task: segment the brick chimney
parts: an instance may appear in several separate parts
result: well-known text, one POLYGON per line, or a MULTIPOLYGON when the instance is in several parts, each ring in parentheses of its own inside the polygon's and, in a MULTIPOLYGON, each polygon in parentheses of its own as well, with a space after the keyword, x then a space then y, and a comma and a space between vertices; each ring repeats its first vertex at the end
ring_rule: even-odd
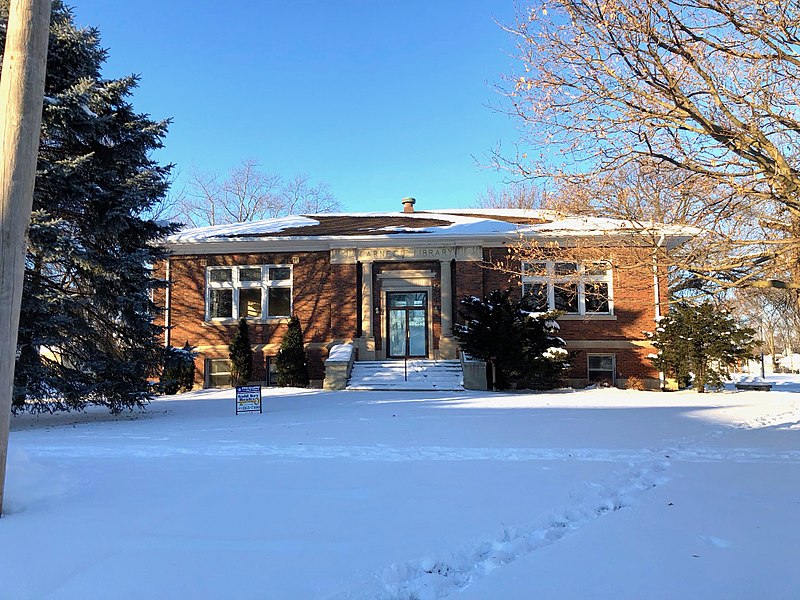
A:
POLYGON ((414 213, 414 205, 416 201, 413 197, 407 197, 402 199, 403 209, 403 213, 414 213))

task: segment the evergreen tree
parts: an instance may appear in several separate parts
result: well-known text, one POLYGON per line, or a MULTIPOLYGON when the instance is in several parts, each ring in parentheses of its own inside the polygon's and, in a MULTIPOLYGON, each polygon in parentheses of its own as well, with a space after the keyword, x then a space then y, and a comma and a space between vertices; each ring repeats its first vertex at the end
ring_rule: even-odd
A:
POLYGON ((186 341, 181 351, 184 357, 184 363, 178 379, 179 387, 179 391, 189 392, 194 388, 195 372, 195 359, 197 355, 194 348, 186 341))
POLYGON ((517 301, 511 299, 509 291, 494 290, 483 299, 472 296, 462 299, 459 314, 462 322, 456 325, 454 333, 464 351, 471 356, 494 364, 497 387, 502 389, 514 385, 536 389, 551 389, 560 385, 564 373, 569 366, 565 342, 557 336, 558 326, 554 313, 539 314, 534 311, 531 298, 524 297, 517 301))
POLYGON ((194 360, 197 354, 187 341, 181 349, 170 346, 165 349, 164 364, 160 381, 160 389, 161 393, 170 395, 193 390, 195 369, 194 360))
POLYGON ((686 386, 693 375, 693 386, 701 394, 707 386, 713 388, 721 387, 729 367, 739 359, 748 358, 756 343, 753 338, 754 330, 741 326, 726 308, 709 302, 698 304, 682 301, 672 306, 670 312, 659 322, 656 330, 650 337, 659 354, 650 357, 656 367, 686 386))
MULTIPOLYGON (((144 404, 153 390, 147 378, 156 375, 164 352, 158 340, 161 329, 152 322, 155 311, 150 292, 160 284, 152 276, 149 267, 165 255, 157 241, 174 230, 142 216, 167 192, 169 168, 157 165, 148 155, 161 146, 168 125, 135 112, 128 100, 138 81, 135 75, 115 80, 101 79, 101 68, 106 58, 97 29, 76 29, 71 10, 57 0, 53 2, 42 127, 22 301, 14 395, 15 410, 25 407, 35 410, 81 409, 88 403, 106 405, 114 412, 144 404)), ((9 0, 0 0, 0 53, 5 45, 9 0)))
POLYGON ((231 370, 231 378, 233 386, 245 385, 252 380, 252 370, 253 353, 250 342, 249 331, 249 327, 245 318, 241 318, 239 322, 238 328, 230 345, 229 346, 231 370))
POLYGON ((290 320, 286 334, 283 339, 276 359, 277 385, 283 387, 306 387, 309 383, 309 379, 306 361, 306 354, 303 343, 303 334, 298 316, 292 316, 290 320))

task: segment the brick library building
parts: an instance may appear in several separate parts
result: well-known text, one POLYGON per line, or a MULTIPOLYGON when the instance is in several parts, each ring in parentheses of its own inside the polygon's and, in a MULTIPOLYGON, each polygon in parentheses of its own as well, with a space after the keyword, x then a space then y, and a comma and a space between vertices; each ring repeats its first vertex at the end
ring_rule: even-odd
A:
MULTIPOLYGON (((325 377, 325 362, 333 345, 352 343, 356 360, 457 359, 460 353, 452 328, 457 321, 459 300, 466 296, 482 297, 496 289, 511 289, 514 294, 533 294, 540 310, 560 310, 560 334, 572 356, 568 384, 578 387, 600 379, 623 387, 629 378, 637 378, 653 389, 658 387, 658 375, 646 356, 654 351, 643 332, 650 331, 666 302, 666 278, 653 261, 641 260, 651 252, 630 223, 607 219, 565 216, 554 212, 508 209, 471 209, 415 210, 415 199, 407 198, 397 213, 361 213, 296 216, 184 230, 166 240, 170 255, 157 270, 170 284, 155 297, 164 310, 165 343, 181 347, 186 341, 197 350, 195 387, 230 386, 229 345, 241 318, 247 319, 254 351, 254 378, 266 382, 291 316, 296 314, 302 326, 312 384, 321 385, 325 377)), ((666 250, 684 241, 681 233, 660 229, 658 242, 666 250)))

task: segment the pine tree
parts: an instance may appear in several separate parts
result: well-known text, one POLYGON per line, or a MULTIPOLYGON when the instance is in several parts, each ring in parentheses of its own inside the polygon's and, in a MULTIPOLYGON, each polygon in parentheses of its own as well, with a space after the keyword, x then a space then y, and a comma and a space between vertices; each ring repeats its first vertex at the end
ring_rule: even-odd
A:
POLYGON ((659 354, 650 357, 656 367, 685 385, 693 375, 693 385, 697 392, 703 393, 707 387, 720 388, 729 368, 738 359, 747 358, 756 344, 753 329, 741 326, 726 308, 709 302, 698 304, 683 301, 673 305, 669 313, 660 321, 656 330, 650 337, 659 354))
POLYGON ((241 318, 239 322, 238 328, 230 345, 229 345, 232 385, 237 386, 246 384, 252 380, 252 370, 253 353, 250 342, 249 331, 249 327, 245 318, 241 318))
POLYGON ((309 379, 306 361, 306 354, 303 343, 303 334, 298 317, 292 316, 290 320, 286 334, 283 339, 276 359, 277 385, 283 387, 308 387, 309 379))
POLYGON ((462 299, 459 314, 461 321, 454 329, 454 333, 464 351, 471 356, 494 364, 497 387, 501 389, 514 385, 536 389, 551 389, 561 384, 564 373, 569 366, 565 342, 557 336, 558 326, 555 313, 538 314, 533 309, 530 296, 513 301, 510 291, 494 290, 483 299, 472 296, 462 299))
POLYGON ((194 348, 186 341, 181 351, 185 358, 183 368, 178 379, 179 387, 179 391, 189 392, 194 388, 195 372, 195 359, 197 355, 194 348))
MULTIPOLYGON (((157 374, 164 352, 158 340, 161 329, 152 322, 156 309, 150 291, 161 284, 152 277, 150 266, 166 255, 157 241, 174 230, 142 216, 167 192, 169 170, 149 158, 150 153, 161 146, 168 124, 135 112, 128 100, 138 81, 135 75, 115 80, 101 79, 101 68, 106 58, 97 29, 76 29, 71 10, 57 0, 53 1, 42 129, 22 301, 14 395, 15 409, 48 410, 81 409, 88 403, 106 405, 114 412, 144 404, 153 391, 148 378, 157 374)), ((0 52, 4 45, 9 0, 0 0, 0 52)))

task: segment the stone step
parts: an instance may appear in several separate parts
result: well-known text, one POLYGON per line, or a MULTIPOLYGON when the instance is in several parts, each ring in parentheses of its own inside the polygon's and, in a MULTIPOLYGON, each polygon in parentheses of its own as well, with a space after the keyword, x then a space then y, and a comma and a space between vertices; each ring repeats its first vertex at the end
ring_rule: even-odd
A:
POLYGON ((418 385, 400 386, 395 384, 389 385, 382 385, 376 384, 374 385, 348 385, 346 389, 352 391, 399 391, 418 392, 443 391, 461 392, 465 391, 463 386, 449 386, 435 387, 418 385))
POLYGON ((455 360, 433 360, 413 359, 406 362, 402 360, 360 361, 354 363, 347 389, 354 390, 383 390, 426 391, 463 391, 461 383, 463 378, 460 362, 455 360))
POLYGON ((406 367, 401 364, 399 365, 392 365, 382 366, 378 365, 372 366, 362 366, 354 365, 354 369, 366 372, 375 371, 402 371, 406 370, 425 371, 435 370, 448 371, 461 370, 460 366, 455 365, 449 366, 429 367, 410 364, 406 367))
MULTIPOLYGON (((356 361, 353 367, 374 368, 403 368, 406 363, 400 359, 395 361, 356 361)), ((445 367, 453 367, 460 368, 460 361, 431 361, 409 360, 406 364, 424 368, 445 367)))

